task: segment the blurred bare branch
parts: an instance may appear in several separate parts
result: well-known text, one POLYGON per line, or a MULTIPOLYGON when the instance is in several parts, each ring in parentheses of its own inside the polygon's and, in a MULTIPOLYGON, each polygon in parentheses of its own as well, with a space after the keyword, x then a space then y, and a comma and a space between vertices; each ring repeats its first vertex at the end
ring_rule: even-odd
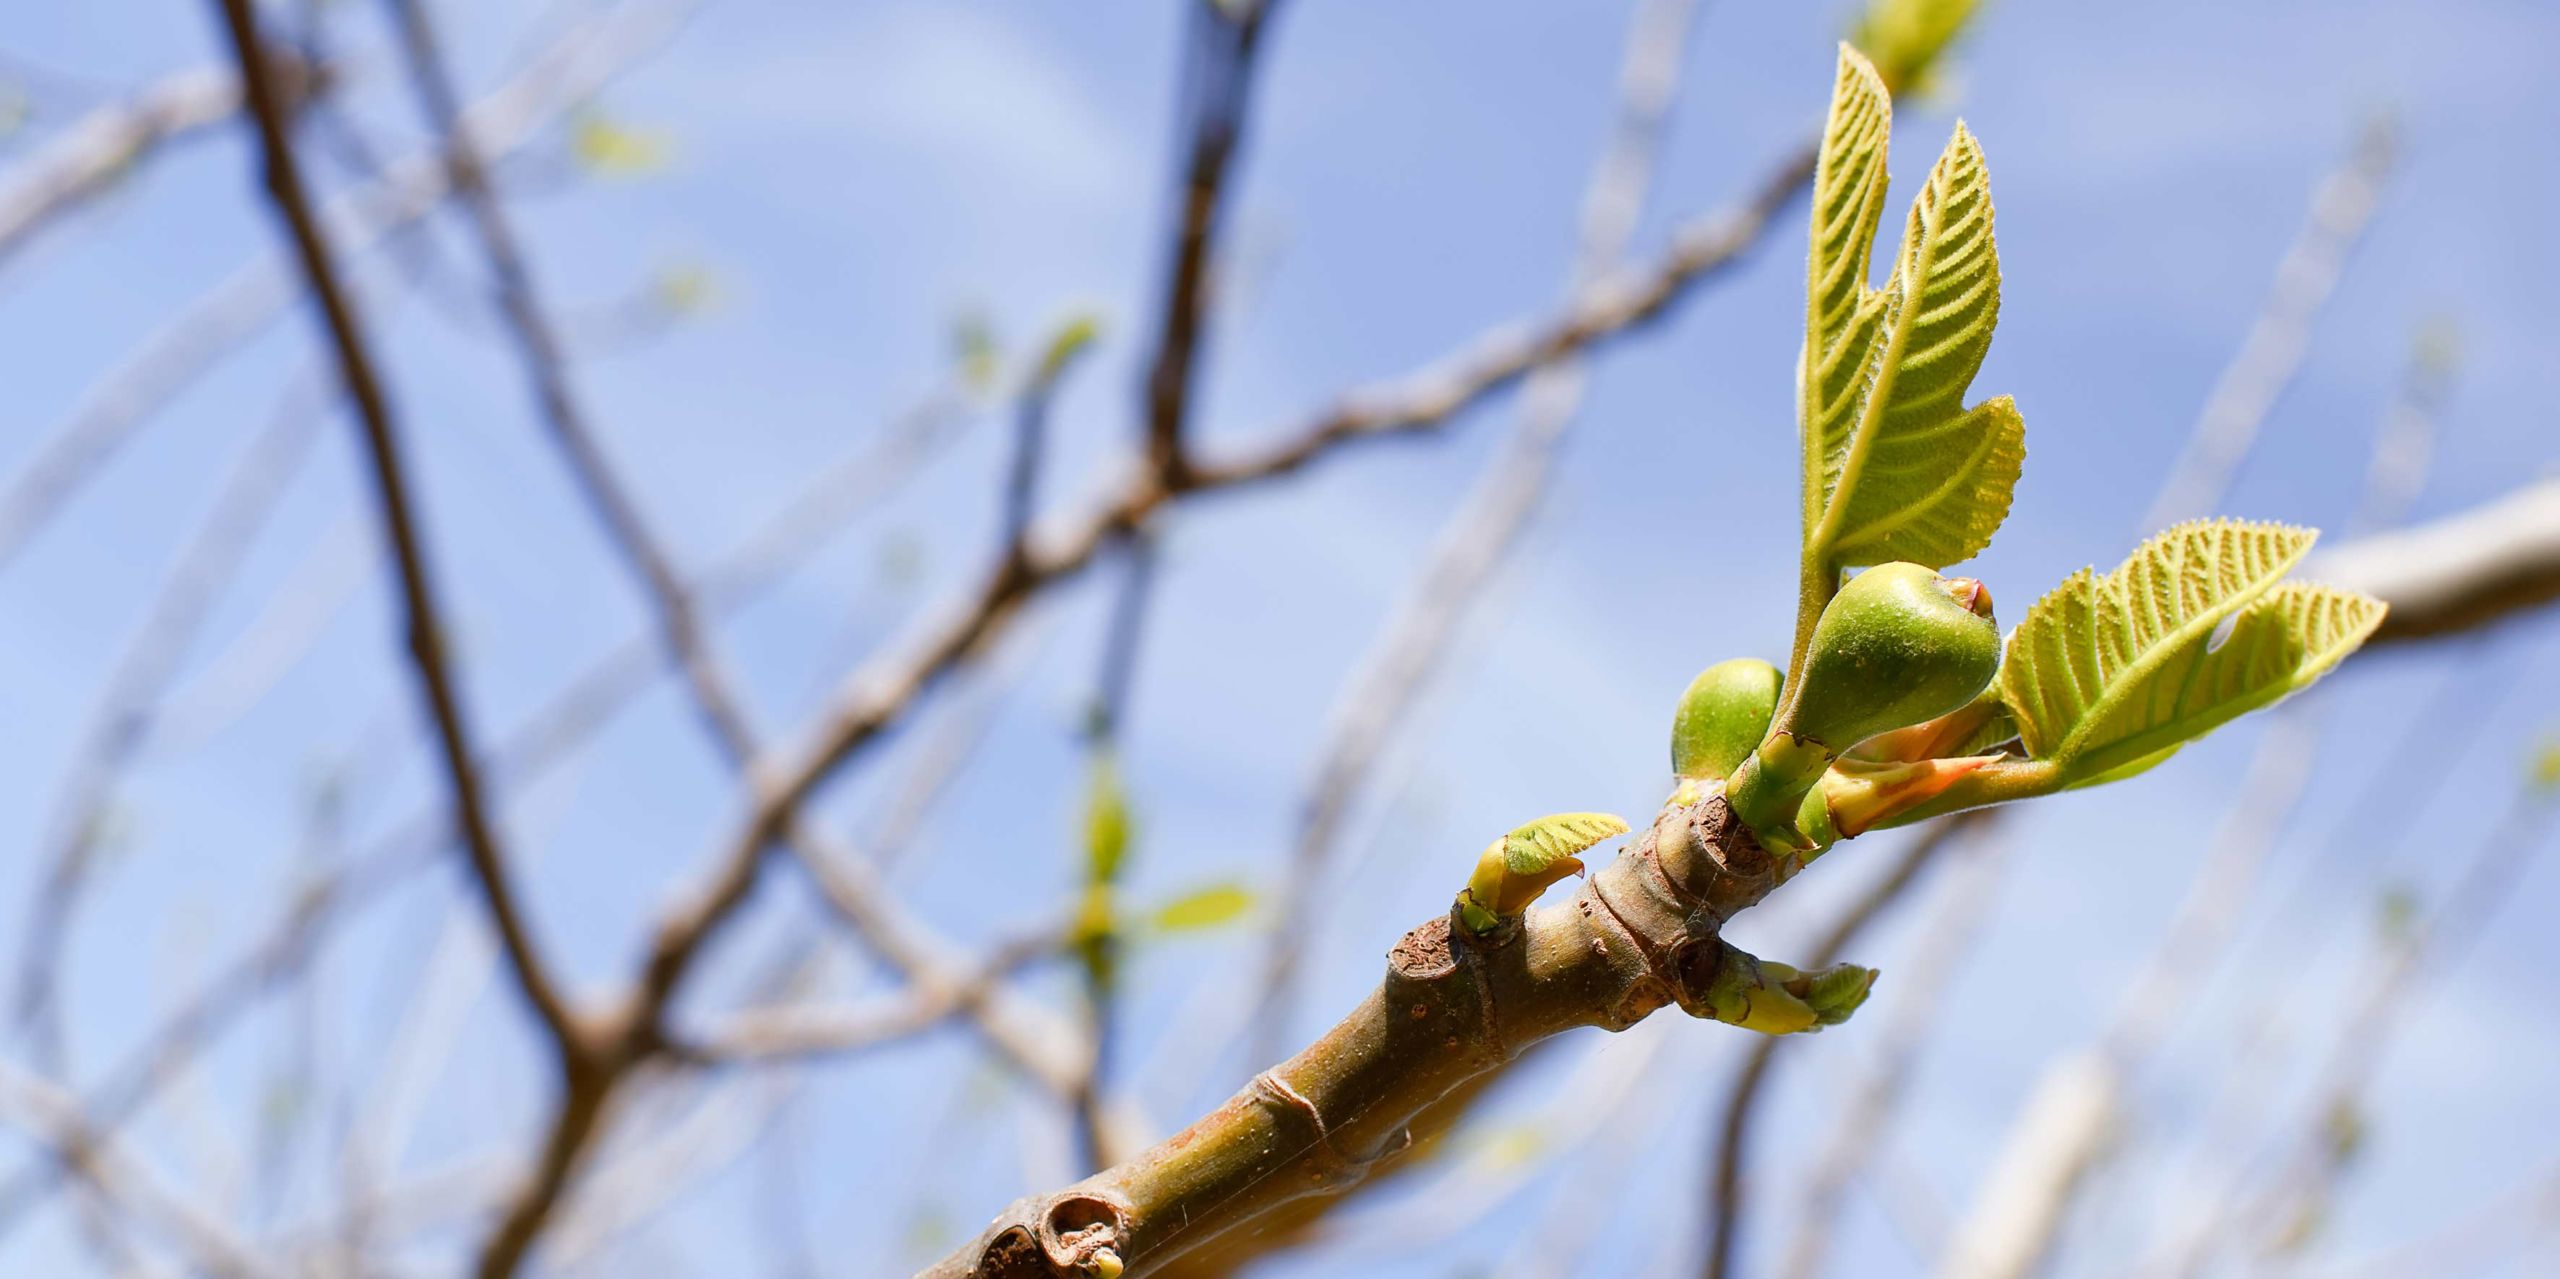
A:
POLYGON ((2346 163, 2330 173, 2315 192, 2307 219, 2278 265, 2273 285, 2244 339, 2211 391, 2199 422, 2139 526, 2146 531, 2211 513, 2253 447, 2260 429, 2298 372, 2319 313, 2334 292, 2350 254, 2367 227, 2398 152, 2397 126, 2385 116, 2364 126, 2346 163))
MULTIPOLYGON (((0 267, 22 250, 40 233, 123 181, 155 151, 202 135, 232 117, 241 106, 237 73, 226 66, 202 68, 171 74, 122 101, 96 108, 47 139, 41 148, 0 175, 0 267)), ((330 88, 331 73, 296 61, 278 66, 287 97, 299 103, 330 88)))
MULTIPOLYGON (((300 887, 257 945, 207 979, 194 995, 126 1055, 86 1099, 89 1124, 106 1132, 120 1127, 203 1046, 265 996, 300 976, 331 928, 431 864, 450 834, 442 815, 427 811, 403 822, 352 861, 300 887)), ((715 612, 725 616, 753 602, 953 437, 969 418, 957 393, 945 388, 894 422, 880 439, 857 448, 793 498, 703 575, 702 598, 715 612)), ((640 635, 617 647, 501 739, 491 753, 490 775, 507 793, 519 792, 576 754, 616 712, 649 687, 664 668, 663 650, 652 636, 640 635)), ((32 1172, 0 1184, 0 1235, 5 1235, 52 1182, 32 1172)), ((895 850, 913 836, 914 814, 883 829, 883 846, 895 850)), ((957 759, 918 766, 923 777, 941 776, 957 759)), ((939 787, 928 783, 915 792, 927 796, 939 787)))
POLYGON ((175 563, 120 657, 78 746, 38 863, 47 869, 27 916, 12 1014, 21 1028, 32 1031, 33 1051, 44 1069, 58 1070, 67 1050, 59 1005, 57 961, 75 915, 80 890, 110 832, 112 806, 126 766, 149 739, 163 692, 195 640, 208 613, 226 591, 281 496, 298 472, 324 419, 306 387, 296 386, 273 422, 246 446, 208 512, 175 563))
MULTIPOLYGON (((42 526, 157 409, 278 316, 297 298, 292 263, 281 253, 245 265, 162 325, 116 368, 98 380, 69 418, 48 437, 0 498, 0 565, 6 565, 42 526)), ((552 42, 501 87, 472 104, 466 126, 483 157, 505 154, 525 144, 553 119, 588 96, 671 34, 695 0, 627 0, 602 16, 577 25, 552 42)), ((430 149, 403 157, 372 182, 331 200, 322 216, 332 241, 351 256, 369 249, 438 207, 449 192, 444 161, 430 149)))
POLYGON ((2352 541, 2314 557, 2304 571, 2320 580, 2375 595, 2392 606, 2374 640, 2384 642, 2430 637, 2481 626, 2542 605, 2560 595, 2560 479, 2544 479, 2478 507, 2432 522, 2352 541))
POLYGON ((1225 207, 1231 166, 1245 136, 1260 41, 1279 0, 1235 0, 1229 4, 1199 1, 1184 6, 1186 34, 1179 117, 1187 130, 1175 228, 1146 385, 1144 446, 1148 467, 1170 487, 1179 487, 1187 466, 1187 428, 1213 274, 1218 269, 1217 244, 1225 207))
POLYGON ((78 1101, 42 1080, 0 1060, 0 1109, 13 1125, 27 1130, 50 1148, 57 1160, 116 1211, 130 1214, 178 1247, 199 1271, 225 1279, 250 1279, 270 1273, 255 1249, 237 1238, 209 1212, 172 1196, 113 1142, 88 1129, 81 1119, 78 1101))
POLYGON ((718 743, 743 758, 736 746, 754 739, 745 710, 711 648, 692 597, 607 458, 569 378, 565 353, 479 149, 470 135, 462 99, 448 69, 423 0, 388 0, 391 16, 426 116, 442 141, 449 184, 460 198, 494 277, 496 300, 520 355, 543 421, 611 544, 640 579, 666 645, 718 743))
MULTIPOLYGON (((2128 1122, 2130 1080, 2155 1054, 2192 1001, 2193 991, 2222 961, 2243 913, 2255 897, 2261 873, 2304 799, 2323 743, 2317 700, 2280 708, 2249 758, 2234 802, 2225 814, 2175 914, 2095 1045, 2058 1056, 2012 1126, 1993 1171, 1942 1260, 1941 1271, 1955 1279, 2016 1279, 2039 1272, 2057 1247, 2071 1211, 2095 1171, 2107 1162, 2128 1122)), ((2359 525, 2387 525, 2400 520, 2424 483, 2449 369, 2423 347, 2411 361, 2377 432, 2353 520, 2359 525)), ((2197 427, 2200 437, 2214 419, 2210 414, 2197 427)))
POLYGON ((1738 207, 1694 217, 1674 231, 1670 249, 1648 264, 1619 271, 1575 293, 1557 313, 1530 323, 1504 325, 1424 368, 1388 382, 1352 389, 1316 418, 1259 449, 1229 460, 1198 463, 1191 487, 1206 488, 1252 482, 1292 473, 1327 455, 1346 441, 1404 435, 1430 430, 1550 364, 1576 356, 1656 322, 1695 287, 1738 262, 1757 242, 1771 221, 1810 180, 1815 154, 1809 142, 1776 164, 1738 207))
MULTIPOLYGON (((1707 1181, 1709 1201, 1703 1273, 1713 1279, 1733 1273, 1738 1259, 1754 1121, 1783 1040, 1765 1036, 1750 1043, 1716 1113, 1715 1152, 1707 1181)), ((1843 910, 1808 951, 1807 966, 1816 968, 1839 962, 1846 951, 1948 853, 1982 843, 1996 819, 1980 812, 1934 821, 1909 840, 1894 861, 1843 910)))
POLYGON ((2325 1131, 2339 1117, 2363 1114, 2371 1085, 2400 1023, 2422 1005, 2414 993, 2420 982, 2449 975, 2501 911, 2515 901, 2514 885, 2545 849, 2560 818, 2560 782, 2528 776, 2490 832, 2467 845, 2471 852, 2433 910, 2388 943, 2380 969, 2357 984, 2355 1001, 2330 1044, 2299 1122, 2286 1130, 2274 1171, 2251 1194, 2244 1185, 2214 1202, 2195 1227, 2173 1245, 2176 1259, 2166 1273, 2187 1277, 2200 1273, 2220 1247, 2266 1242, 2302 1212, 2324 1201, 2344 1166, 2341 1144, 2325 1131))
POLYGON ((447 636, 402 461, 390 406, 289 139, 290 122, 250 0, 220 0, 258 136, 269 196, 295 247, 302 275, 334 349, 343 386, 360 419, 386 536, 400 570, 410 653, 420 693, 438 732, 454 806, 453 818, 465 842, 470 864, 522 995, 556 1042, 566 1071, 585 1053, 584 1034, 536 951, 515 893, 478 773, 477 753, 447 661, 447 636))
MULTIPOLYGON (((1342 825, 1399 723, 1445 657, 1449 643, 1485 585, 1503 565, 1543 499, 1556 447, 1580 412, 1588 377, 1580 360, 1560 359, 1537 368, 1524 385, 1520 417, 1458 512, 1448 522, 1416 580, 1339 694, 1301 808, 1289 864, 1279 877, 1279 905, 1272 925, 1253 1061, 1281 1057, 1295 1000, 1296 975, 1308 934, 1303 918, 1324 876, 1342 825)), ((1696 7, 1695 0, 1647 0, 1635 11, 1623 49, 1612 132, 1586 187, 1566 293, 1575 297, 1599 286, 1621 263, 1647 199, 1662 134, 1677 98, 1696 7)))
POLYGON ((1983 839, 1959 877, 1947 884, 1911 955, 1892 970, 1895 997, 1884 1025, 1876 1030, 1871 1053, 1854 1088, 1827 1099, 1834 1120, 1806 1176, 1799 1219, 1777 1273, 1788 1279, 1813 1279, 1825 1271, 1851 1182, 1868 1171, 1880 1147, 1889 1141, 1894 1115, 1917 1074, 1917 1060, 1940 1023, 1939 1012, 1963 958, 1989 920, 2007 851, 1996 839, 1983 839))
POLYGON ((727 1017, 698 1043, 680 1042, 672 1051, 681 1060, 710 1065, 770 1063, 840 1058, 914 1036, 961 1014, 969 1005, 992 998, 999 984, 1032 965, 1057 957, 1065 947, 1064 931, 1052 927, 999 943, 956 985, 905 989, 890 998, 844 1007, 780 1006, 745 1010, 727 1017))

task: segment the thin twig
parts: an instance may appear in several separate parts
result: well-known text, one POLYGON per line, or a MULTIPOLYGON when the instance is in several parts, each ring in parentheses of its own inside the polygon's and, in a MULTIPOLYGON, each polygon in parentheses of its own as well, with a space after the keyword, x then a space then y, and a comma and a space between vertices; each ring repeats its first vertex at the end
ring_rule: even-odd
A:
MULTIPOLYGON (((1398 724, 1445 658, 1451 639, 1542 503, 1556 447, 1580 412, 1588 377, 1580 361, 1560 360, 1539 369, 1525 384, 1520 418, 1441 535, 1426 565, 1337 698, 1328 732, 1303 800, 1289 864, 1279 877, 1279 900, 1270 934, 1253 1060, 1276 1060, 1286 1041, 1308 929, 1304 923, 1343 824, 1398 724)), ((1633 16, 1622 55, 1613 130, 1588 182, 1566 292, 1573 297, 1594 287, 1621 263, 1651 188, 1655 157, 1678 91, 1696 0, 1648 0, 1633 16)))
POLYGON ((553 1039, 565 1064, 586 1053, 582 1030, 539 957, 522 915, 482 792, 472 741, 446 660, 443 626, 399 451, 391 411, 287 136, 285 103, 272 77, 250 0, 220 0, 260 143, 268 194, 295 247, 303 275, 338 361, 341 378, 358 415, 386 537, 399 567, 413 674, 435 725, 454 805, 454 818, 466 845, 470 867, 523 997, 553 1039))
POLYGON ((914 1036, 959 1016, 970 1004, 992 997, 998 984, 1061 953, 1065 943, 1063 930, 1051 927, 996 944, 956 985, 931 988, 908 987, 894 996, 869 1003, 838 1007, 791 1005, 748 1009, 729 1016, 699 1042, 681 1042, 669 1051, 677 1060, 704 1065, 765 1065, 841 1059, 914 1036))
POLYGON ((413 82, 430 123, 442 141, 451 186, 460 196, 495 279, 498 304, 517 346, 544 423, 590 507, 607 531, 610 543, 643 582, 663 639, 693 692, 696 709, 708 720, 715 742, 741 762, 754 735, 737 695, 713 654, 693 600, 607 458, 569 381, 565 353, 483 160, 468 131, 462 100, 449 71, 423 0, 388 0, 413 82))
POLYGON ((96 859, 125 769, 153 732, 160 700, 212 608, 228 588, 319 433, 322 418, 298 385, 275 420, 248 444, 177 560, 122 653, 73 756, 71 775, 62 788, 39 863, 47 869, 27 917, 12 1013, 19 1026, 32 1032, 33 1054, 43 1069, 58 1072, 68 1050, 58 999, 58 963, 83 885, 96 859))
POLYGON ((56 1087, 0 1060, 0 1112, 52 1150, 58 1163, 75 1171, 81 1182, 114 1210, 133 1215, 183 1250, 197 1268, 223 1279, 246 1279, 268 1273, 255 1248, 236 1238, 210 1213, 168 1193, 112 1141, 86 1127, 76 1100, 56 1087))
POLYGON ((1244 137, 1259 41, 1278 0, 1237 0, 1233 4, 1198 0, 1186 6, 1187 35, 1180 118, 1188 127, 1177 223, 1161 304, 1156 313, 1157 335, 1146 381, 1145 450, 1149 470, 1178 487, 1188 464, 1186 435, 1215 257, 1230 168, 1244 137))
MULTIPOLYGON (((279 252, 246 264, 156 329, 137 350, 95 383, 66 421, 50 434, 0 497, 0 567, 7 563, 155 411, 285 311, 295 299, 294 266, 279 252)), ((657 44, 678 25, 695 0, 631 0, 608 14, 567 31, 507 82, 472 106, 467 126, 483 157, 503 155, 526 144, 553 118, 585 99, 657 44)), ((350 256, 364 251, 437 208, 449 191, 442 157, 429 150, 402 158, 374 181, 329 201, 324 216, 331 240, 350 256)))
POLYGON ((2272 288, 2236 353, 2213 387, 2197 427, 2141 522, 2145 530, 2211 513, 2252 448, 2261 427, 2298 372, 2317 316, 2335 289, 2350 254, 2366 229, 2397 154, 2396 128, 2388 118, 2378 118, 2361 130, 2347 163, 2330 173, 2315 193, 2307 219, 2279 263, 2272 288))
MULTIPOLYGON (((1998 1279, 2032 1273, 2057 1246, 2071 1210, 2096 1170, 2108 1162, 2127 1107, 2128 1082, 2157 1052, 2179 1017, 2192 1005, 2191 991, 2220 963, 2263 869, 2305 796, 2323 741, 2317 727, 2323 700, 2280 709, 2254 748, 2237 795, 2160 940, 2095 1045, 2059 1058, 2036 1093, 2046 1104, 2023 1111, 2005 1142, 2007 1148, 1946 1256, 1949 1272, 1998 1279)), ((2424 483, 2446 371, 2422 350, 2385 412, 2352 519, 2354 527, 2397 522, 2424 483)), ((2196 430, 2201 437, 2216 421, 2209 411, 2196 430)), ((2225 467, 2217 476, 2226 484, 2234 471, 2225 467)))
MULTIPOLYGON (((118 1129, 199 1051, 270 992, 293 981, 307 966, 334 922, 351 916, 432 863, 451 834, 441 815, 428 811, 404 823, 348 864, 298 889, 256 946, 220 970, 107 1073, 106 1082, 84 1098, 89 1124, 103 1132, 118 1129)), ((851 452, 705 573, 701 596, 715 614, 725 615, 753 603, 873 501, 933 454, 967 420, 954 395, 938 391, 916 410, 902 416, 881 439, 851 452)), ((663 667, 663 650, 653 637, 641 634, 619 646, 502 739, 491 753, 489 776, 506 794, 520 792, 577 752, 621 708, 647 688, 663 667)), ((41 1170, 0 1183, 0 1238, 15 1227, 55 1181, 41 1170)), ((895 851, 913 834, 912 819, 883 828, 883 846, 895 851)))
POLYGON ((1988 923, 2007 851, 1998 840, 1982 839, 1962 875, 1942 888, 1943 899, 1922 931, 1911 956, 1896 965, 1892 975, 1894 999, 1858 1084, 1828 1102, 1835 1118, 1805 1180, 1802 1211, 1778 1272, 1787 1279, 1815 1279, 1824 1269, 1850 1183, 1867 1168, 1876 1149, 1887 1139, 1893 1116, 1917 1072, 1917 1059, 1939 1022, 1938 1012, 1956 975, 1960 961, 1988 923))
MULTIPOLYGON (((1108 1096, 1117 1068, 1117 971, 1124 940, 1119 935, 1118 881, 1126 872, 1125 864, 1093 866, 1087 849, 1086 890, 1107 895, 1100 933, 1079 939, 1092 1056, 1071 1099, 1079 1157, 1089 1172, 1113 1165, 1132 1152, 1115 1139, 1108 1096)), ((1117 770, 1130 693, 1138 663, 1157 566, 1156 532, 1145 528, 1128 536, 1122 553, 1123 577, 1104 636, 1086 743, 1089 767, 1117 770)))
MULTIPOLYGON (((202 135, 233 116, 241 106, 238 76, 230 67, 206 67, 169 75, 122 101, 98 107, 46 140, 42 147, 10 169, 0 188, 0 267, 22 250, 43 230, 130 177, 138 165, 165 147, 202 135)), ((299 104, 331 88, 331 74, 304 63, 280 63, 279 73, 288 77, 287 96, 299 104)))
POLYGON ((2545 847, 2560 815, 2560 790, 2546 782, 2527 782, 2489 833, 2469 845, 2473 850, 2436 908, 2393 946, 2380 972, 2358 984, 2358 997, 2328 1048, 2307 1106, 2279 1157, 2279 1166, 2253 1195, 2233 1186, 2182 1243, 2169 1273, 2186 1277, 2200 1272, 2219 1247, 2246 1241, 2249 1233, 2282 1226, 2294 1208, 2320 1201, 2340 1171, 2333 1143, 2320 1135, 2331 1116, 2356 1114, 2400 1022, 2418 1005, 2413 991, 2423 980, 2451 973, 2491 921, 2514 900, 2513 885, 2545 847))
MULTIPOLYGON (((1702 1273, 1713 1279, 1734 1273, 1742 1222, 1742 1201, 1749 1178, 1747 1164, 1751 1149, 1751 1128, 1782 1040, 1766 1036, 1752 1042, 1717 1111, 1714 1163, 1708 1181, 1707 1243, 1702 1273)), ((1832 965, 1947 852, 1980 840, 1991 819, 1977 812, 1931 823, 1904 846, 1896 860, 1843 911, 1808 951, 1805 967, 1832 965)))

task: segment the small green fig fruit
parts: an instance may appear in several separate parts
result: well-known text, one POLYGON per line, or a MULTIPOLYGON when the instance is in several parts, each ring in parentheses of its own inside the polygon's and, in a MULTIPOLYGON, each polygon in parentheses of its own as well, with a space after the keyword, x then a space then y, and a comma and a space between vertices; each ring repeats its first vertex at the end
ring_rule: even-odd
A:
POLYGON ((1776 710, 1784 674, 1770 662, 1754 658, 1736 658, 1708 667, 1694 679, 1680 699, 1671 734, 1673 775, 1684 780, 1724 781, 1766 736, 1776 710))
POLYGON ((1964 707, 1991 682, 1998 668, 2001 646, 1987 591, 1972 579, 1943 579, 1921 564, 1898 562, 1873 567, 1852 578, 1826 606, 1811 635, 1802 682, 1781 726, 1796 737, 1825 745, 1835 754, 1878 734, 1929 720, 1964 707))
POLYGON ((1955 712, 1987 688, 1997 671, 2001 647, 1988 593, 1977 580, 1941 578, 1923 565, 1899 562, 1875 566, 1851 579, 1831 600, 1814 625, 1800 682, 1790 690, 1767 738, 1727 781, 1728 802, 1767 847, 1804 857, 1819 850, 1798 826, 1799 807, 1834 759, 1863 740, 1955 712))

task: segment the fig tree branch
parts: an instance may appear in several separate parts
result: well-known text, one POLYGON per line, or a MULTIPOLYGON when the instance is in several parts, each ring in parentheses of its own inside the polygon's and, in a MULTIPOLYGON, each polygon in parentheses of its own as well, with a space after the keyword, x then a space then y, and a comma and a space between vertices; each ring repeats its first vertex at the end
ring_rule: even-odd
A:
POLYGON ((1441 916, 1414 928, 1391 950, 1382 982, 1351 1014, 1304 1051, 1263 1073, 1234 1098, 1164 1144, 1070 1187, 1017 1201, 972 1242, 923 1273, 937 1279, 1144 1275, 1219 1235, 1247 1228, 1294 1202, 1343 1189, 1411 1139, 1409 1124, 1444 1095, 1494 1071, 1536 1041, 1579 1027, 1624 1028, 1669 1004, 1702 1018, 1743 1018, 1770 983, 1758 962, 1720 940, 1723 923, 1762 898, 1792 872, 1795 862, 1766 854, 1715 795, 1699 805, 1666 808, 1656 824, 1564 900, 1481 938, 1441 916))
MULTIPOLYGON (((1752 1041, 1717 1110, 1713 1164, 1707 1180, 1706 1246, 1703 1273, 1710 1279, 1720 1279, 1733 1272, 1738 1249, 1753 1122, 1783 1041, 1775 1037, 1752 1041)), ((1849 904, 1808 951, 1808 962, 1818 968, 1839 961, 1855 942, 1950 851, 1980 840, 1994 818, 1979 812, 1935 821, 1908 842, 1887 869, 1849 904)))
POLYGON ((549 1033, 567 1069, 587 1051, 584 1034, 539 955, 515 892, 479 777, 476 749, 447 660, 444 626, 390 408, 358 317, 353 311, 288 135, 287 104, 273 74, 250 0, 222 0, 220 5, 240 69, 244 94, 256 127, 267 193, 293 245, 303 279, 338 362, 340 378, 358 420, 386 540, 398 568, 413 675, 434 726, 468 863, 523 998, 549 1033))
MULTIPOLYGON (((286 310, 296 297, 292 265, 281 253, 245 264, 155 330, 113 370, 102 376, 0 495, 0 565, 5 565, 72 495, 163 405, 286 310)), ((471 106, 466 125, 484 157, 502 156, 528 143, 541 127, 594 92, 675 28, 693 0, 628 0, 602 17, 579 23, 543 48, 520 72, 471 106)), ((399 159, 374 180, 328 201, 322 216, 334 243, 351 258, 438 208, 449 191, 442 157, 424 151, 399 159)))
MULTIPOLYGON (((166 76, 125 100, 100 107, 69 124, 9 171, 0 185, 0 267, 21 251, 43 231, 135 174, 136 167, 163 148, 200 136, 234 116, 241 106, 239 78, 229 66, 199 68, 166 76)), ((279 71, 286 99, 297 106, 332 87, 330 71, 280 58, 279 71)))
MULTIPOLYGON (((198 1052, 269 994, 296 981, 319 951, 330 930, 434 862, 450 836, 449 822, 427 810, 400 824, 348 863, 297 888, 258 944, 220 969, 115 1065, 84 1099, 88 1125, 108 1133, 121 1126, 198 1052)), ((716 614, 727 615, 763 597, 775 583, 952 439, 971 417, 954 391, 937 392, 890 424, 880 438, 855 449, 805 489, 781 502, 779 511, 703 573, 699 594, 716 614)), ((495 743, 487 771, 502 793, 518 793, 575 754, 616 712, 653 684, 663 665, 663 649, 653 636, 638 634, 613 650, 495 743)), ((0 1237, 15 1227, 55 1181, 39 1169, 0 1182, 0 1237)), ((891 821, 880 836, 883 849, 897 849, 914 835, 912 815, 891 821)))
MULTIPOLYGON (((1402 720, 1447 655, 1449 642, 1542 503, 1556 450, 1581 410, 1589 374, 1580 360, 1559 360, 1539 368, 1523 385, 1518 420, 1477 479, 1464 505, 1442 529, 1414 581, 1338 695, 1302 801, 1288 869, 1280 877, 1279 901, 1269 943, 1253 1060, 1269 1060, 1284 1047, 1305 936, 1303 917, 1320 886, 1346 818, 1402 720)), ((1616 86, 1617 117, 1583 194, 1581 221, 1565 290, 1568 296, 1589 288, 1620 266, 1650 191, 1660 140, 1678 93, 1695 10, 1693 0, 1650 0, 1631 18, 1616 86)))
POLYGON ((2435 521, 2352 541, 2318 555, 2305 566, 2307 574, 2387 600, 2392 607, 2374 641, 2389 642, 2435 636, 2478 626, 2560 599, 2560 479, 2541 479, 2484 505, 2435 521))

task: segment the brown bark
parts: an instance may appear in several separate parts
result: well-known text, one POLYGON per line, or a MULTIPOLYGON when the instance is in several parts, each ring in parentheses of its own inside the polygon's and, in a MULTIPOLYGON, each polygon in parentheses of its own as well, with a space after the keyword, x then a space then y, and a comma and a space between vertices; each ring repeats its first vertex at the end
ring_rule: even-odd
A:
POLYGON ((1019 1279, 1146 1274, 1226 1232, 1251 1227, 1294 1202, 1340 1190, 1404 1147, 1415 1119, 1431 1104, 1547 1037, 1580 1027, 1622 1030, 1667 1004, 1704 1018, 1750 992, 1758 965, 1719 939, 1723 921, 1758 901, 1793 872, 1794 863, 1766 854, 1716 797, 1698 805, 1666 809, 1655 825, 1569 897, 1481 940, 1437 917, 1407 933, 1390 952, 1382 982, 1348 1017, 1292 1059, 1265 1072, 1221 1107, 1137 1158, 1053 1193, 1031 1196, 1008 1207, 978 1239, 924 1273, 930 1279, 1019 1279))

